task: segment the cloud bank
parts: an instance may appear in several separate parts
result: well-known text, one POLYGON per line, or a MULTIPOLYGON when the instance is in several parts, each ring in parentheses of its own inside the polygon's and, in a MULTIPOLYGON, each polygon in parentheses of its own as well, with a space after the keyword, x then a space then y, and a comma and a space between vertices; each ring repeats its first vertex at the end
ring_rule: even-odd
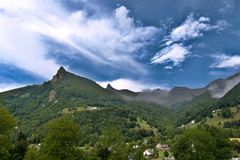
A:
MULTIPOLYGON (((50 54, 45 40, 49 39, 69 48, 76 50, 75 54, 88 59, 92 62, 100 65, 104 65, 124 71, 133 71, 139 74, 146 74, 147 70, 134 58, 134 54, 137 54, 137 51, 145 47, 153 38, 155 34, 160 31, 156 27, 136 25, 134 19, 129 16, 129 10, 123 6, 118 7, 113 13, 109 15, 97 13, 93 16, 89 16, 87 10, 79 10, 72 12, 65 9, 61 4, 56 1, 50 0, 21 0, 21 3, 17 0, 5 1, 7 0, 0 0, 0 53, 0 63, 4 63, 14 65, 25 70, 41 76, 45 78, 50 78, 56 71, 60 64, 57 64, 56 60, 48 58, 50 54)), ((74 53, 68 52, 64 52, 69 56, 74 53)))
POLYGON ((167 87, 151 84, 150 84, 139 81, 127 79, 118 79, 116 80, 111 81, 107 81, 97 82, 97 83, 104 88, 106 88, 109 83, 113 88, 114 88, 118 90, 124 89, 128 89, 135 92, 140 92, 144 90, 151 89, 161 88, 162 89, 167 87))

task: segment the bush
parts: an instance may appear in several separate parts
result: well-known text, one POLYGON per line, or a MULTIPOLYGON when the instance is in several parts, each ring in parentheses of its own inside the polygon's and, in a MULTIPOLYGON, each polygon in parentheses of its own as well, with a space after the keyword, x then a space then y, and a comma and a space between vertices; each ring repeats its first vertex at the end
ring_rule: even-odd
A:
POLYGON ((222 117, 225 118, 229 118, 233 117, 233 113, 232 112, 228 107, 227 109, 223 109, 221 113, 222 117))

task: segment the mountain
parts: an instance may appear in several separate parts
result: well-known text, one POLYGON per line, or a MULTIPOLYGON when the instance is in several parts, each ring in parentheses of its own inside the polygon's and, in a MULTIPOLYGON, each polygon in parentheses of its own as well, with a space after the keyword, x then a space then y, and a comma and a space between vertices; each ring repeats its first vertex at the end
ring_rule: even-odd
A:
POLYGON ((181 102, 190 101, 194 99, 196 97, 204 93, 205 91, 205 89, 204 88, 196 89, 191 89, 184 87, 177 87, 173 88, 169 93, 169 97, 168 100, 169 100, 168 104, 171 105, 173 105, 181 102))
MULTIPOLYGON (((71 116, 82 128, 82 132, 83 136, 82 143, 87 144, 96 142, 97 137, 101 134, 103 129, 107 127, 115 127, 121 130, 129 141, 136 140, 155 134, 166 135, 167 132, 174 127, 175 123, 179 125, 187 123, 192 120, 200 120, 208 115, 211 111, 218 99, 213 95, 217 92, 225 93, 234 84, 238 81, 239 73, 224 80, 220 80, 214 81, 205 87, 198 89, 192 89, 184 87, 175 87, 170 91, 161 89, 157 89, 152 91, 149 90, 137 93, 129 90, 116 90, 110 85, 105 88, 103 88, 95 82, 89 79, 72 74, 61 67, 53 77, 52 79, 40 85, 33 85, 1 93, 0 94, 0 99, 2 99, 2 104, 17 118, 19 130, 25 133, 34 142, 39 142, 44 131, 44 127, 47 122, 55 118, 63 116, 71 116), (162 107, 166 105, 172 107, 162 107)), ((231 89, 225 96, 220 99, 233 99, 234 103, 238 99, 239 93, 239 84, 231 89)))
POLYGON ((185 87, 175 87, 169 91, 167 90, 160 89, 144 91, 137 94, 130 98, 138 101, 142 101, 150 103, 155 103, 160 105, 169 106, 173 107, 179 104, 194 100, 197 97, 203 94, 205 94, 209 92, 210 94, 209 98, 214 98, 218 99, 222 97, 238 83, 240 82, 240 73, 238 73, 225 79, 219 79, 214 81, 210 83, 205 87, 196 89, 192 89, 185 87))
POLYGON ((108 84, 106 88, 106 90, 110 91, 114 93, 115 93, 120 96, 125 100, 134 100, 135 98, 139 93, 131 91, 127 89, 118 90, 114 88, 109 84, 108 84))
POLYGON ((239 83, 235 86, 220 99, 219 100, 218 104, 217 105, 218 108, 231 107, 239 106, 240 104, 240 83, 239 83))
MULTIPOLYGON (((240 83, 236 84, 238 85, 233 86, 233 88, 226 93, 223 97, 219 99, 212 97, 211 93, 207 92, 199 96, 198 96, 191 101, 184 103, 180 104, 179 106, 175 106, 179 116, 177 121, 178 125, 183 124, 190 123, 193 119, 196 123, 197 122, 201 121, 203 119, 207 119, 207 123, 211 124, 212 122, 216 125, 217 125, 215 119, 219 120, 218 121, 217 123, 223 124, 227 120, 216 114, 215 113, 213 121, 211 118, 206 118, 208 117, 212 117, 212 112, 218 110, 223 110, 227 108, 231 108, 235 113, 237 111, 240 104, 240 83)), ((230 86, 233 84, 227 83, 225 82, 228 81, 234 81, 234 79, 238 77, 236 75, 232 76, 226 80, 219 80, 215 81, 210 84, 211 88, 213 85, 218 86, 219 86, 218 90, 223 93, 223 91, 226 91, 226 87, 224 85, 230 86), (221 85, 222 89, 219 89, 221 85)), ((238 112, 236 114, 238 118, 238 112)))
POLYGON ((155 90, 150 90, 144 91, 138 94, 135 98, 137 101, 144 101, 150 103, 155 103, 161 105, 167 104, 168 100, 168 97, 169 91, 161 89, 157 89, 155 90))
POLYGON ((66 71, 62 66, 57 72, 57 74, 53 76, 52 80, 46 82, 40 85, 34 85, 21 88, 6 92, 0 94, 0 97, 4 100, 4 104, 11 113, 20 119, 21 124, 27 132, 32 133, 36 128, 38 126, 44 123, 53 118, 60 116, 65 108, 71 108, 93 106, 104 106, 106 102, 113 104, 113 105, 122 101, 119 96, 109 91, 104 89, 93 81, 83 77, 78 76, 66 71))
POLYGON ((157 133, 162 134, 166 131, 167 128, 172 128, 174 123, 174 114, 168 108, 158 106, 151 104, 127 101, 122 97, 123 95, 134 96, 137 94, 136 93, 126 90, 117 91, 112 89, 108 85, 108 89, 104 89, 95 82, 89 79, 72 74, 61 67, 53 77, 52 80, 46 82, 40 85, 33 85, 1 93, 0 94, 0 99, 2 99, 2 105, 6 107, 16 118, 18 121, 18 131, 26 134, 33 143, 38 143, 44 134, 44 127, 46 123, 55 118, 63 116, 71 116, 81 127, 82 139, 81 143, 92 145, 96 142, 97 138, 105 128, 110 128, 112 127, 120 129, 128 141, 137 140, 157 133), (143 123, 148 125, 147 128, 140 124, 143 123))
POLYGON ((212 97, 216 98, 220 98, 222 97, 236 85, 240 82, 240 73, 236 73, 238 74, 235 74, 226 79, 219 79, 212 82, 210 84, 206 86, 207 90, 211 93, 212 97))
POLYGON ((239 120, 240 114, 240 83, 237 84, 221 98, 211 102, 210 101, 206 101, 205 105, 201 105, 200 101, 198 101, 197 105, 196 105, 189 110, 184 110, 189 113, 192 113, 187 116, 182 113, 182 114, 178 119, 178 125, 183 124, 187 124, 191 126, 196 126, 200 124, 205 124, 217 127, 226 128, 239 129, 240 127, 240 118, 239 120), (193 120, 198 123, 194 124, 188 123, 192 121, 193 120))
POLYGON ((52 83, 53 90, 51 91, 53 92, 62 91, 57 94, 57 95, 62 96, 66 96, 60 94, 67 92, 71 92, 72 95, 74 91, 75 93, 73 94, 80 95, 81 93, 85 93, 81 96, 85 96, 89 95, 93 96, 100 97, 104 95, 112 95, 112 93, 107 90, 104 89, 99 85, 95 82, 89 79, 83 77, 77 76, 67 71, 62 67, 61 66, 57 73, 50 82, 52 83))

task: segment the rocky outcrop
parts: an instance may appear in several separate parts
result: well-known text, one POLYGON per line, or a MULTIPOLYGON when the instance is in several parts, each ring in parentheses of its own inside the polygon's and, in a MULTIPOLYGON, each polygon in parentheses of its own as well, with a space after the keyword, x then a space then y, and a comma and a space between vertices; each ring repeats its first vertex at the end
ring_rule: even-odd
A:
POLYGON ((57 80, 61 79, 63 75, 67 73, 65 69, 63 69, 65 68, 61 66, 59 70, 58 70, 56 75, 53 76, 52 83, 53 84, 57 82, 57 80))
POLYGON ((53 88, 53 90, 51 90, 49 94, 48 101, 51 102, 55 100, 56 98, 56 92, 53 88))

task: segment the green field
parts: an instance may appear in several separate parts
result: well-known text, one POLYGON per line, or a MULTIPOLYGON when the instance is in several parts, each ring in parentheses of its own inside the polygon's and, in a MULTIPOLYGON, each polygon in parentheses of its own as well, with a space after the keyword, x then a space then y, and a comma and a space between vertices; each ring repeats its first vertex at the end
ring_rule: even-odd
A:
POLYGON ((137 123, 139 126, 139 128, 144 129, 149 131, 153 131, 155 135, 157 134, 158 130, 157 128, 152 127, 144 120, 138 117, 137 119, 137 123))
MULTIPOLYGON (((163 160, 164 156, 164 151, 159 151, 159 158, 156 160, 163 160)), ((173 157, 173 155, 170 151, 169 153, 169 157, 173 157)))
POLYGON ((240 112, 239 108, 235 107, 232 107, 230 108, 233 114, 233 117, 231 118, 223 118, 221 115, 221 111, 222 111, 221 109, 217 110, 215 110, 214 114, 213 112, 213 116, 212 118, 208 117, 197 123, 192 124, 192 123, 187 124, 186 127, 189 128, 196 127, 198 125, 203 124, 207 124, 211 126, 221 127, 221 128, 223 127, 225 122, 229 122, 237 120, 240 120, 240 112))

